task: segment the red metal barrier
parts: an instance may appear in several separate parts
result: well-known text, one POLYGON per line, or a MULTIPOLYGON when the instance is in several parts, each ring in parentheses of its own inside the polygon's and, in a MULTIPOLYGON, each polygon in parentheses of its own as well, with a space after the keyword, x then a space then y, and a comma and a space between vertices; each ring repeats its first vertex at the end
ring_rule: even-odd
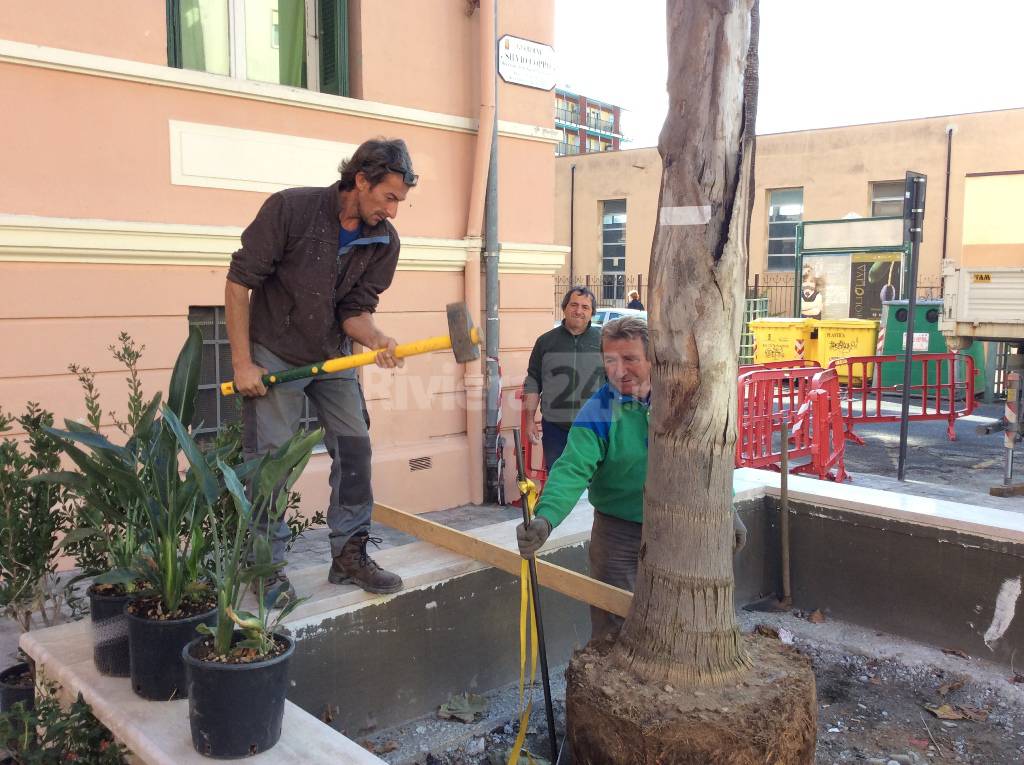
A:
MULTIPOLYGON (((798 414, 807 400, 811 379, 818 370, 812 369, 787 368, 783 369, 754 369, 739 376, 737 385, 738 425, 736 447, 736 466, 779 469, 782 445, 776 443, 776 435, 780 432, 782 422, 788 421, 793 432, 798 414)), ((792 435, 788 449, 790 461, 811 457, 811 445, 806 429, 802 435, 792 435)))
MULTIPOLYGON (((955 440, 955 419, 971 414, 976 407, 974 385, 975 374, 974 361, 970 356, 950 352, 943 353, 914 354, 912 360, 911 379, 919 381, 910 385, 911 398, 920 400, 918 405, 912 404, 910 421, 947 420, 947 439, 955 440)), ((884 399, 885 395, 901 396, 902 385, 882 386, 882 380, 891 375, 885 375, 882 368, 898 364, 901 370, 904 363, 904 355, 878 355, 836 359, 831 362, 829 369, 846 368, 849 380, 842 406, 847 438, 859 444, 865 443, 852 429, 857 423, 900 422, 901 414, 897 409, 899 402, 884 399)))
POLYGON ((790 423, 790 439, 786 446, 792 473, 811 473, 820 478, 841 481, 847 479, 843 459, 845 436, 839 401, 840 394, 837 373, 816 366, 803 368, 754 369, 741 375, 738 380, 738 427, 736 449, 736 466, 780 470, 782 444, 779 435, 783 421, 790 423))
POLYGON ((838 375, 832 368, 817 373, 812 379, 807 401, 802 408, 810 409, 810 416, 798 417, 795 431, 811 427, 809 438, 812 445, 812 459, 810 463, 798 467, 791 472, 812 472, 821 480, 845 481, 849 476, 846 472, 844 462, 846 431, 842 410, 841 394, 838 375))
POLYGON ((543 459, 543 449, 534 444, 526 435, 527 413, 522 403, 523 399, 523 390, 519 389, 516 393, 516 398, 520 405, 521 416, 520 421, 520 431, 524 454, 524 461, 526 477, 534 481, 537 486, 538 491, 541 491, 548 475, 543 459))

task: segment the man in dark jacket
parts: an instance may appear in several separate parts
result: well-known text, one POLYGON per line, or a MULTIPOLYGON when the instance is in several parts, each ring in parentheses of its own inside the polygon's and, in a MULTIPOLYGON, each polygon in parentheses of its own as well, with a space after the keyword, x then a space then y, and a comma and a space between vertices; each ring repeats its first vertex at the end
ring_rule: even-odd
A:
POLYGON ((595 295, 586 287, 578 286, 568 290, 561 303, 564 318, 561 324, 538 338, 531 353, 524 385, 524 407, 527 415, 525 436, 535 443, 543 442, 544 461, 549 471, 564 449, 570 428, 583 403, 605 382, 600 347, 600 330, 590 324, 596 304, 595 295), (539 404, 542 416, 540 434, 534 419, 539 404))
MULTIPOLYGON (((401 577, 380 568, 366 553, 370 523, 373 501, 371 485, 371 452, 365 403, 355 369, 267 387, 260 380, 267 373, 352 353, 352 341, 378 351, 376 364, 387 369, 403 365, 394 355, 396 341, 379 330, 373 318, 380 294, 391 285, 399 258, 400 239, 390 220, 417 181, 405 143, 400 140, 369 140, 341 165, 341 181, 328 187, 288 189, 271 195, 242 235, 242 246, 232 257, 225 294, 227 328, 231 346, 235 389, 243 395, 244 452, 251 458, 275 449, 297 431, 307 397, 325 431, 325 445, 333 461, 330 474, 331 497, 327 515, 333 559, 328 578, 334 584, 352 583, 374 593, 393 593, 402 588, 401 577)), ((289 533, 283 521, 269 530, 275 562, 283 561, 289 533)), ((275 605, 281 606, 295 594, 283 572, 267 589, 282 593, 275 605)))

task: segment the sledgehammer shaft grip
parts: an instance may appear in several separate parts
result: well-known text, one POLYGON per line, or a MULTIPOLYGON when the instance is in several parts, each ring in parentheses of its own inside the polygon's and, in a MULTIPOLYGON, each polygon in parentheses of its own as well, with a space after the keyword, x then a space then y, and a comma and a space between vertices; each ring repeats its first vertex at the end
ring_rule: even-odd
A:
MULTIPOLYGON (((368 351, 358 354, 330 359, 322 362, 263 375, 261 379, 264 385, 268 386, 369 365, 375 363, 377 351, 368 351)), ((435 337, 396 346, 395 353, 397 359, 452 348, 450 336, 435 337)), ((229 396, 234 394, 234 384, 230 381, 221 384, 221 395, 229 396)), ((474 327, 471 331, 471 338, 475 344, 479 342, 479 331, 474 327)))

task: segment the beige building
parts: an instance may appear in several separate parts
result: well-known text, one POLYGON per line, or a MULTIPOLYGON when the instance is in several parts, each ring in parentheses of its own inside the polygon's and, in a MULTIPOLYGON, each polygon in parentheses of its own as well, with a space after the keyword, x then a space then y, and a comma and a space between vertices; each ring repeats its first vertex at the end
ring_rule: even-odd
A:
MULTIPOLYGON (((421 179, 394 221, 403 241, 395 283, 382 297, 378 318, 381 328, 402 342, 446 333, 445 303, 466 299, 480 324, 482 218, 488 150, 486 96, 496 56, 484 43, 495 23, 471 3, 447 0, 129 0, 71 3, 54 0, 5 0, 0 18, 0 87, 6 108, 0 131, 4 155, 0 203, 0 407, 19 413, 33 399, 62 419, 85 415, 80 388, 66 367, 73 361, 95 369, 105 409, 125 409, 124 375, 106 349, 123 329, 145 346, 143 380, 147 396, 165 387, 171 366, 191 323, 204 327, 207 351, 200 402, 204 428, 215 430, 238 415, 230 400, 219 398, 217 383, 231 374, 222 310, 226 267, 241 234, 269 193, 290 186, 327 185, 338 179, 337 164, 365 139, 381 135, 405 138, 421 179)), ((416 512, 482 499, 483 375, 480 364, 458 367, 448 352, 410 359, 403 370, 364 369, 374 453, 374 488, 378 500, 416 512)), ((497 86, 501 267, 501 365, 506 386, 505 426, 516 423, 512 389, 519 387, 534 338, 550 326, 551 277, 563 263, 565 248, 554 245, 552 208, 534 203, 553 194, 556 132, 551 126, 553 93, 500 81, 497 86)), ((553 38, 553 0, 501 0, 497 32, 549 44, 553 38)), ((316 454, 300 487, 311 506, 325 506, 329 459, 316 454)))
MULTIPOLYGON (((1024 217, 994 221, 982 213, 987 209, 1005 209, 991 204, 993 199, 1016 193, 1024 203, 1024 109, 997 111, 758 136, 749 271, 751 283, 756 273, 762 282, 792 282, 795 221, 902 215, 903 174, 910 169, 928 176, 924 240, 921 250, 919 284, 937 293, 943 257, 956 262, 980 257, 979 265, 1024 265, 1024 217), (964 225, 965 212, 978 224, 964 225)), ((561 273, 578 281, 605 282, 605 298, 620 297, 612 285, 621 273, 627 284, 647 275, 656 217, 661 166, 656 148, 556 159, 555 241, 571 245, 571 255, 561 273)))

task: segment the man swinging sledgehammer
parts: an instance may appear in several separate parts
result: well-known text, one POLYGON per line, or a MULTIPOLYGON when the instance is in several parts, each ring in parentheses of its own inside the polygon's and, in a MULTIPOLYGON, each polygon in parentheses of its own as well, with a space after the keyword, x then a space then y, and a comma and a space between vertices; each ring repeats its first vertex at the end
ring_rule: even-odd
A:
MULTIPOLYGON (((378 328, 373 318, 381 293, 391 285, 399 258, 400 237, 390 221, 418 179, 403 140, 369 140, 341 165, 341 181, 325 188, 294 188, 271 194, 242 236, 242 247, 232 256, 225 292, 226 317, 234 367, 234 390, 243 395, 243 445, 247 460, 277 448, 297 430, 308 398, 325 433, 324 441, 332 460, 330 475, 331 498, 327 514, 332 560, 327 579, 334 584, 351 583, 373 593, 394 593, 402 588, 402 578, 379 567, 367 553, 367 544, 381 541, 368 536, 373 505, 368 411, 354 367, 324 372, 318 362, 352 354, 352 341, 375 350, 371 360, 384 369, 403 366, 401 347, 378 328), (311 364, 309 376, 269 386, 270 373, 311 364)), ((450 344, 461 362, 477 340, 464 308, 449 307, 450 344)), ((274 561, 283 563, 289 532, 283 521, 268 530, 264 519, 263 531, 269 531, 274 561)), ((274 606, 281 607, 296 595, 283 571, 265 585, 268 592, 280 591, 274 606)))

